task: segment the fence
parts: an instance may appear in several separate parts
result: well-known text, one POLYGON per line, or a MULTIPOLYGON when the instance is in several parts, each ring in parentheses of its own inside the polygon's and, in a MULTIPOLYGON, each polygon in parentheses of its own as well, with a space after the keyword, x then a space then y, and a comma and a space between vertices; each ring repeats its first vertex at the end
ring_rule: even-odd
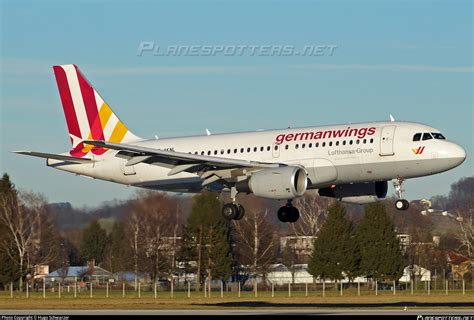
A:
POLYGON ((443 282, 439 281, 400 283, 377 282, 371 283, 345 283, 341 284, 331 283, 315 283, 297 284, 289 283, 284 285, 266 284, 259 283, 257 288, 250 283, 245 284, 239 283, 205 282, 199 289, 190 283, 173 284, 172 282, 165 285, 161 284, 149 284, 139 283, 135 286, 126 283, 99 285, 92 283, 79 283, 63 284, 59 283, 49 286, 43 283, 34 287, 25 284, 21 291, 16 285, 12 284, 0 292, 0 298, 80 298, 150 298, 155 299, 172 298, 215 298, 248 297, 318 297, 386 295, 474 295, 474 289, 471 281, 457 280, 447 280, 443 282))

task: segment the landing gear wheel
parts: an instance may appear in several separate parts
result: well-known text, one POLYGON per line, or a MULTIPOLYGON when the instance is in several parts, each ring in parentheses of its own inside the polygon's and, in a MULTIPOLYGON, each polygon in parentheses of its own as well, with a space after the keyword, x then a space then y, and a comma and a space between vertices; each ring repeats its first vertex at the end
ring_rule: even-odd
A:
POLYGON ((409 207, 409 202, 407 200, 403 199, 400 199, 395 202, 395 206, 397 210, 407 210, 409 207))
POLYGON ((238 206, 232 203, 228 203, 224 205, 222 209, 222 213, 223 217, 227 220, 232 220, 239 216, 239 210, 238 206))
POLYGON ((290 216, 288 220, 289 223, 294 223, 299 219, 300 213, 299 215, 299 210, 295 207, 289 207, 290 211, 290 216))
POLYGON ((288 221, 290 214, 288 208, 290 207, 282 206, 284 207, 280 207, 277 213, 278 218, 280 221, 281 222, 288 222, 288 221))
POLYGON ((241 220, 243 218, 245 214, 245 210, 243 206, 242 205, 238 205, 238 213, 237 217, 234 218, 234 220, 241 220))
POLYGON ((280 208, 277 213, 278 219, 282 222, 287 222, 292 223, 296 222, 299 218, 300 214, 298 209, 292 206, 287 205, 280 208))

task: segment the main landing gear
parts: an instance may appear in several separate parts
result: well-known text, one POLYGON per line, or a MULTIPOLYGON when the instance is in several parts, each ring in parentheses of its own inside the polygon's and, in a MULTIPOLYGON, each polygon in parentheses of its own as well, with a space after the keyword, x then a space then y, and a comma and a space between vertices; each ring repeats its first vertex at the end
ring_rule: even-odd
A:
MULTIPOLYGON (((235 187, 231 187, 231 196, 232 202, 224 205, 222 209, 222 213, 223 217, 227 220, 241 220, 245 214, 245 210, 243 206, 237 203, 236 199, 237 191, 235 187)), ((296 222, 299 218, 300 214, 298 209, 292 205, 292 200, 288 200, 286 205, 280 208, 277 213, 278 219, 282 222, 287 222, 292 223, 296 222)))
POLYGON ((292 205, 292 200, 288 200, 287 204, 279 209, 277 213, 278 218, 281 222, 285 222, 294 223, 298 220, 300 215, 298 209, 292 205))
POLYGON ((231 220, 240 220, 244 217, 245 213, 245 210, 243 206, 237 203, 236 198, 237 193, 238 193, 235 187, 231 187, 231 195, 232 203, 228 203, 223 206, 222 210, 222 214, 225 219, 230 221, 231 220))
POLYGON ((243 218, 245 214, 245 210, 243 206, 237 203, 228 203, 224 205, 222 209, 222 213, 223 217, 227 220, 239 220, 243 218))
POLYGON ((393 180, 393 184, 396 194, 399 199, 395 201, 395 206, 397 210, 407 210, 409 207, 409 202, 405 199, 402 198, 402 193, 404 190, 402 186, 404 179, 400 177, 397 178, 393 180))

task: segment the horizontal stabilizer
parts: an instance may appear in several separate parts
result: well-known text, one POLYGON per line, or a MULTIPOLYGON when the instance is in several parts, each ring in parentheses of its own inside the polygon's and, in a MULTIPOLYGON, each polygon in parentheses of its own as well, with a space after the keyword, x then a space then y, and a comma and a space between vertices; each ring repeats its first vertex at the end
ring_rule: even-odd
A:
POLYGON ((84 164, 88 163, 95 162, 95 160, 86 158, 80 158, 64 155, 37 152, 29 151, 13 151, 14 153, 26 155, 43 158, 49 159, 53 159, 57 160, 70 162, 73 163, 84 164))

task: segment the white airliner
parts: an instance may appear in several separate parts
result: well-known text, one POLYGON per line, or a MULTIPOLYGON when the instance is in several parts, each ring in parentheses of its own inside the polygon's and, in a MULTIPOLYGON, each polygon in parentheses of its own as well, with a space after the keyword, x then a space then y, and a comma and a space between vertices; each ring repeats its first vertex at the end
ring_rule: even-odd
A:
POLYGON ((292 206, 292 199, 302 196, 309 189, 317 189, 321 196, 332 197, 345 202, 362 204, 377 201, 387 195, 388 181, 392 180, 398 197, 395 205, 398 210, 406 210, 410 204, 402 196, 402 184, 405 179, 430 175, 449 170, 461 164, 467 158, 464 149, 457 144, 447 140, 437 129, 423 124, 397 121, 350 124, 222 134, 211 134, 208 130, 206 135, 159 139, 142 139, 131 133, 92 86, 88 82, 75 65, 53 66, 72 144, 72 151, 60 155, 27 151, 15 151, 18 153, 47 159, 47 166, 81 175, 128 185, 158 190, 196 193, 204 190, 225 191, 230 192, 232 202, 224 205, 222 212, 226 219, 241 219, 246 211, 236 200, 237 193, 252 193, 258 197, 287 200, 287 204, 278 210, 278 218, 283 222, 296 222, 299 217, 299 210, 292 206))

